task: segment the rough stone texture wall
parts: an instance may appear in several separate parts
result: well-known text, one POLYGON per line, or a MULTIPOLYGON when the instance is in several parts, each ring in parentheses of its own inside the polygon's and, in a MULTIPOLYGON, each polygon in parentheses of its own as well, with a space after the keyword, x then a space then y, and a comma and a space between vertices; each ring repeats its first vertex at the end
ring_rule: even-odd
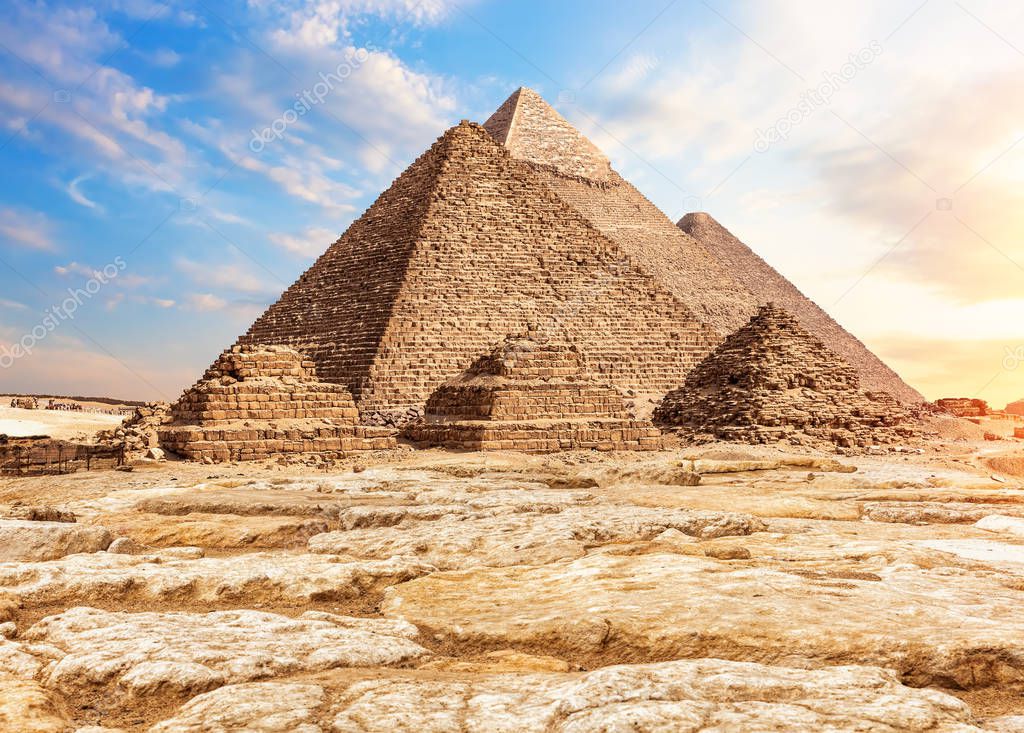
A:
POLYGON ((944 398, 936 401, 936 406, 958 417, 982 417, 988 415, 990 411, 988 404, 984 400, 967 398, 944 398))
POLYGON ((911 413, 889 394, 862 392, 857 371, 818 340, 809 335, 792 315, 774 304, 767 304, 742 328, 730 336, 713 353, 692 371, 682 387, 667 394, 654 412, 655 422, 680 428, 685 435, 697 440, 720 439, 763 444, 784 439, 794 443, 833 443, 845 447, 862 447, 883 443, 893 443, 920 435, 911 413))
POLYGON ((579 449, 614 450, 653 450, 662 447, 660 432, 648 422, 630 419, 621 397, 613 387, 596 383, 588 377, 580 355, 574 347, 533 334, 525 337, 507 339, 490 353, 480 358, 459 378, 437 389, 427 401, 425 418, 407 426, 405 434, 415 442, 472 450, 495 449, 540 452, 579 449))
POLYGON ((386 431, 358 425, 358 412, 348 390, 342 385, 319 382, 313 362, 287 346, 235 346, 220 357, 199 382, 185 393, 171 408, 171 421, 158 429, 160 442, 166 449, 189 458, 200 460, 252 460, 288 453, 317 453, 327 457, 340 457, 350 451, 391 448, 396 445, 395 438, 386 431))
POLYGON ((543 184, 529 166, 512 158, 481 126, 465 122, 450 130, 396 182, 392 189, 252 327, 241 343, 271 342, 305 346, 323 378, 350 386, 362 414, 402 412, 422 406, 434 389, 468 369, 474 359, 506 335, 532 327, 578 344, 589 371, 620 388, 660 393, 676 385, 718 339, 679 299, 651 278, 622 249, 601 234, 543 184), (387 324, 365 328, 350 314, 356 301, 370 301, 387 324), (393 247, 389 230, 399 219, 409 247, 393 247), (320 316, 339 310, 337 321, 320 316))
POLYGON ((16 476, 62 474, 86 470, 108 469, 120 465, 123 461, 122 449, 118 446, 78 443, 42 437, 29 437, 19 438, 0 435, 0 475, 16 476))
POLYGON ((444 151, 440 144, 435 144, 415 161, 374 203, 250 328, 239 340, 239 344, 288 344, 310 357, 316 365, 318 374, 322 380, 346 385, 357 402, 369 387, 370 371, 389 321, 394 303, 405 281, 406 271, 431 199, 431 192, 443 161, 444 151))
POLYGON ((913 404, 925 402, 924 397, 906 383, 859 340, 843 328, 816 304, 805 296, 790 282, 710 216, 704 213, 690 213, 680 220, 679 227, 692 236, 726 266, 730 273, 755 295, 758 305, 773 302, 784 308, 798 319, 802 326, 857 369, 861 382, 867 389, 889 392, 901 400, 913 404))
POLYGON ((152 402, 135 408, 131 416, 115 429, 100 432, 97 437, 98 442, 122 447, 125 461, 129 462, 146 456, 150 449, 159 447, 159 427, 171 421, 170 406, 167 402, 152 402))
POLYGON ((616 244, 650 275, 682 302, 704 323, 709 325, 720 339, 743 324, 756 309, 757 303, 753 296, 722 267, 718 261, 697 242, 682 231, 635 188, 614 171, 604 155, 532 90, 523 88, 514 93, 483 126, 499 141, 503 143, 513 156, 529 164, 541 181, 594 227, 616 244))

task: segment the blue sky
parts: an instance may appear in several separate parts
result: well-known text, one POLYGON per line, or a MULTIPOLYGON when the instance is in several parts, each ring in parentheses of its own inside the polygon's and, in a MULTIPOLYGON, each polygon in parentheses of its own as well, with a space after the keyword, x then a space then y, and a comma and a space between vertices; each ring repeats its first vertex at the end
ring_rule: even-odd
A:
POLYGON ((535 88, 611 157, 615 166, 675 220, 688 210, 708 210, 932 398, 954 394, 1005 402, 1024 396, 1024 143, 1024 13, 1024 9, 985 0, 810 3, 804 0, 673 2, 498 2, 483 0, 317 0, 313 2, 104 0, 87 4, 8 0, 0 37, 0 313, 0 389, 173 399, 443 130, 464 117, 482 122, 519 84, 535 88), (69 292, 101 280, 99 287, 62 311, 69 292), (276 123, 280 135, 253 141, 276 123), (333 73, 328 89, 316 84, 333 73))

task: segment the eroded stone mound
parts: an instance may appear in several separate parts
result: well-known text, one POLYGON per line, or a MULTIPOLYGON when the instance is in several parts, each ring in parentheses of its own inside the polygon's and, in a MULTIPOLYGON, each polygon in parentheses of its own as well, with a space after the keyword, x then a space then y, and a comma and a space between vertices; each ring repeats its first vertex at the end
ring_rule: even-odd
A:
POLYGON ((794 443, 832 443, 849 448, 902 441, 920 434, 910 411, 886 393, 871 393, 861 390, 857 371, 808 332, 785 310, 769 302, 746 325, 733 334, 689 374, 683 387, 668 393, 653 413, 656 422, 675 427, 697 441, 720 439, 762 444, 785 439, 794 443))
POLYGON ((427 401, 425 418, 407 427, 406 435, 416 442, 472 450, 513 450, 539 453, 579 449, 616 450, 655 450, 662 446, 660 432, 649 422, 631 419, 618 392, 612 386, 598 383, 586 374, 578 351, 569 345, 533 334, 523 337, 509 337, 489 354, 477 360, 461 377, 440 387, 427 401))
POLYGON ((936 401, 936 406, 941 409, 958 417, 983 417, 991 413, 988 405, 984 400, 969 398, 944 398, 936 401))
POLYGON ((253 460, 286 453, 316 453, 329 457, 340 457, 351 451, 392 448, 396 441, 388 430, 358 425, 359 416, 351 395, 344 386, 319 381, 313 363, 293 349, 285 346, 236 346, 223 354, 198 383, 188 390, 171 408, 172 421, 159 430, 161 444, 171 451, 192 459, 231 460, 253 460))

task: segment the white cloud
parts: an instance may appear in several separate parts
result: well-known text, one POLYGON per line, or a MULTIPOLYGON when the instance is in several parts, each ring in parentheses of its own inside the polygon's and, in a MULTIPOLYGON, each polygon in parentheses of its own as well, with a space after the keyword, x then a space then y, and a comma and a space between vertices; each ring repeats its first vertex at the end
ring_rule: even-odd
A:
POLYGON ((258 294, 278 293, 282 289, 277 283, 270 283, 263 277, 253 272, 250 267, 236 262, 220 263, 195 261, 181 256, 175 262, 175 267, 194 283, 202 287, 223 289, 241 293, 258 294))
POLYGON ((43 213, 8 207, 0 208, 0 238, 15 246, 25 248, 43 251, 55 251, 57 247, 53 240, 55 234, 53 225, 43 213))
POLYGON ((0 299, 0 307, 6 308, 14 310, 27 310, 28 306, 19 302, 7 299, 0 299))
POLYGON ((0 81, 0 109, 5 116, 30 120, 22 136, 46 144, 48 152, 72 154, 88 160, 98 169, 135 188, 163 191, 187 186, 194 176, 185 174, 190 164, 184 144, 159 128, 171 100, 101 61, 124 42, 92 9, 53 8, 26 2, 13 2, 0 30, 0 42, 38 71, 38 75, 21 68, 0 81))
POLYGON ((239 166, 244 169, 262 174, 293 196, 329 209, 333 209, 342 212, 351 212, 355 208, 350 204, 343 201, 357 197, 360 193, 347 185, 334 180, 324 175, 319 165, 312 159, 306 160, 292 159, 293 165, 269 165, 258 159, 251 156, 246 156, 238 160, 239 166))
POLYGON ((284 233, 272 233, 267 236, 274 244, 289 252, 304 257, 314 257, 321 254, 337 239, 337 235, 328 229, 320 227, 311 227, 304 230, 301 234, 295 235, 284 233))
POLYGON ((101 210, 98 204, 90 199, 81 191, 80 186, 84 181, 89 179, 90 175, 81 175, 72 180, 67 186, 66 190, 70 198, 75 202, 87 208, 101 210))
POLYGON ((265 310, 267 304, 257 301, 241 299, 229 300, 210 293, 191 293, 186 295, 182 307, 186 310, 201 312, 222 312, 233 318, 244 321, 250 321, 254 319, 265 310))
POLYGON ((185 307, 189 309, 202 312, 217 311, 225 309, 228 305, 228 301, 211 293, 193 293, 186 295, 185 307))
POLYGON ((181 55, 171 49, 161 48, 151 53, 148 57, 149 61, 156 66, 164 68, 170 68, 176 66, 182 59, 181 55))
MULTIPOLYGON (((386 19, 392 22, 414 25, 428 25, 438 23, 452 12, 456 4, 447 0, 316 0, 312 2, 279 2, 272 6, 279 15, 279 22, 284 26, 272 32, 272 38, 280 47, 322 47, 332 45, 348 37, 352 20, 357 17, 371 15, 386 19)), ((250 3, 257 6, 264 6, 264 3, 250 3)))

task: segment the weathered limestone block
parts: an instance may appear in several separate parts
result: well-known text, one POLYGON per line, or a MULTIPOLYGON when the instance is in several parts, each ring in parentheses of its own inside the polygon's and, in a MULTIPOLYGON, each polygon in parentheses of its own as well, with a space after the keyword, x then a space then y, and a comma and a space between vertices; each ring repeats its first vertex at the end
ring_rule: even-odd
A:
POLYGON ((46 644, 63 651, 63 656, 50 662, 40 673, 45 685, 68 694, 87 686, 114 686, 134 697, 147 697, 162 693, 190 697, 225 684, 340 667, 374 667, 398 664, 427 655, 427 651, 412 641, 418 630, 401 621, 344 617, 310 611, 295 619, 253 610, 224 611, 204 614, 184 613, 114 613, 81 606, 42 620, 22 634, 26 641, 46 644))
POLYGON ((0 562, 22 561, 29 562, 52 560, 76 553, 90 553, 105 550, 113 539, 107 528, 74 523, 0 519, 0 562))
POLYGON ((803 328, 792 315, 769 302, 746 325, 732 334, 688 375, 683 386, 668 393, 654 411, 654 421, 696 441, 721 440, 754 443, 789 442, 793 443, 834 444, 846 448, 862 448, 881 443, 903 442, 919 437, 921 432, 909 410, 887 394, 862 392, 857 371, 803 328))
POLYGON ((689 555, 641 555, 625 557, 601 554, 537 567, 483 568, 437 573, 387 590, 382 608, 386 615, 410 621, 424 632, 453 643, 478 647, 534 649, 590 664, 635 659, 710 657, 775 664, 870 664, 892 668, 914 685, 953 684, 967 689, 1024 681, 1024 625, 1019 618, 1020 594, 985 576, 938 567, 931 569, 897 564, 874 575, 832 581, 734 562, 721 562, 689 555))
POLYGON ((424 418, 406 426, 405 435, 415 442, 466 450, 510 450, 539 453, 586 449, 599 450, 656 450, 662 447, 660 431, 648 422, 631 419, 618 392, 610 386, 597 383, 585 373, 581 357, 574 347, 532 334, 521 338, 510 337, 488 354, 478 359, 461 377, 438 388, 427 401, 424 418))
POLYGON ((71 722, 62 712, 53 696, 38 683, 28 680, 10 678, 0 675, 0 731, 9 731, 13 733, 68 733, 73 730, 71 722))
POLYGON ((237 346, 223 354, 201 379, 171 406, 170 420, 159 429, 160 442, 167 449, 192 459, 217 461, 262 459, 283 453, 316 453, 339 459, 351 451, 394 448, 396 443, 391 431, 357 425, 359 416, 350 393, 343 385, 320 382, 313 365, 293 349, 282 346, 237 346))
POLYGON ((382 591, 385 586, 405 581, 433 570, 432 566, 416 560, 397 558, 380 561, 346 562, 320 555, 303 555, 256 553, 224 558, 177 558, 174 550, 165 550, 148 555, 128 555, 104 553, 71 555, 61 559, 42 563, 0 563, 0 592, 7 593, 28 605, 87 603, 96 599, 115 597, 136 600, 172 600, 178 602, 296 603, 314 601, 347 600, 382 591))
POLYGON ((480 566, 538 565, 560 560, 582 557, 588 548, 602 544, 651 540, 668 530, 707 539, 725 536, 748 534, 765 529, 764 522, 749 515, 726 513, 596 505, 591 507, 566 509, 558 513, 523 516, 519 514, 467 517, 449 514, 436 521, 403 522, 392 527, 330 532, 311 538, 308 544, 310 551, 371 558, 384 558, 397 555, 415 556, 444 570, 480 566))
POLYGON ((699 660, 611 667, 579 675, 544 673, 482 675, 475 677, 451 675, 441 680, 390 673, 379 679, 334 683, 330 675, 313 683, 257 682, 225 687, 194 698, 169 719, 151 729, 151 733, 214 730, 257 730, 266 732, 353 733, 369 730, 386 730, 398 733, 581 733, 593 731, 646 731, 746 730, 818 733, 822 731, 869 730, 881 733, 969 733, 977 730, 968 706, 948 694, 902 686, 892 673, 872 667, 832 667, 810 670, 713 660, 699 660))

